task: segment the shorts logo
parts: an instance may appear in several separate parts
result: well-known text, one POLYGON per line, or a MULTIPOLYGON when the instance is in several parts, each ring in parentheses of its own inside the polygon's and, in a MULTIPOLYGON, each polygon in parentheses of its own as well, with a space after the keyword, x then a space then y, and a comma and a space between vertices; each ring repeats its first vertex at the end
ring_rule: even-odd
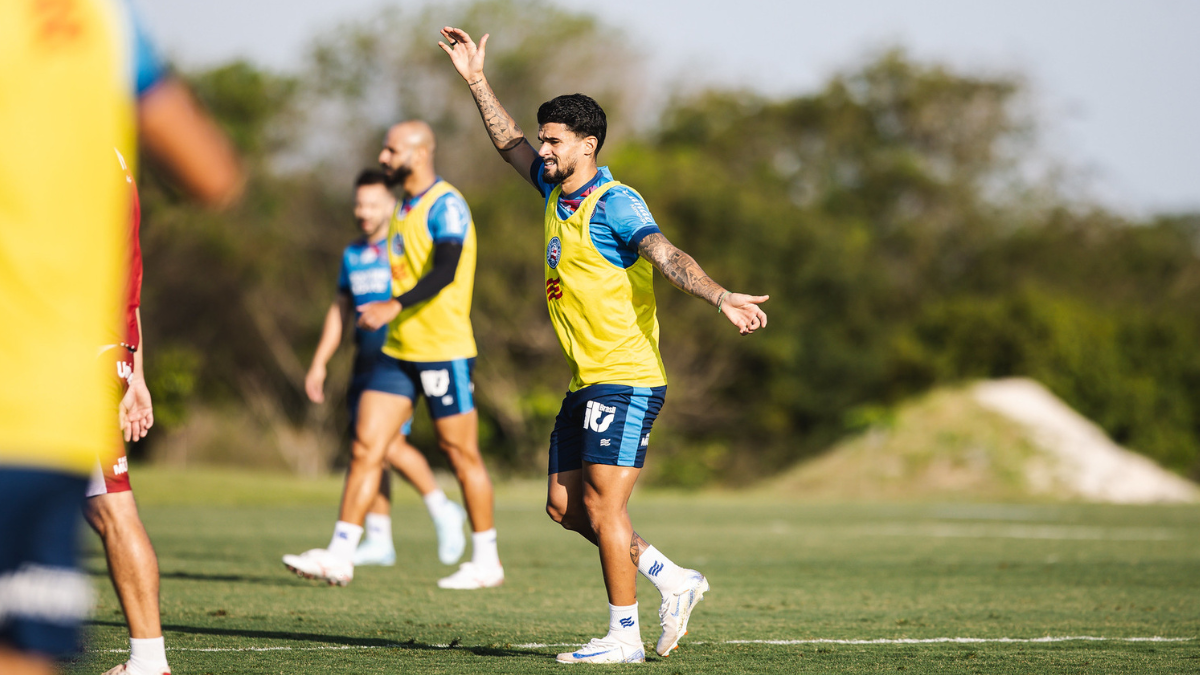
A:
POLYGON ((561 259, 562 247, 560 239, 555 235, 548 243, 546 253, 546 259, 548 266, 552 269, 556 269, 561 259))
POLYGON ((116 363, 117 373, 119 378, 127 381, 133 376, 133 369, 132 365, 124 361, 119 361, 116 363))
POLYGON ((649 436, 648 434, 641 438, 640 445, 641 447, 645 447, 648 446, 649 436))
POLYGON ((629 628, 633 626, 635 622, 633 618, 628 617, 622 618, 619 622, 622 627, 629 628))
POLYGON ((655 561, 648 571, 648 576, 657 576, 663 569, 663 563, 660 561, 655 561))
POLYGON ((117 464, 113 466, 114 474, 119 475, 124 474, 128 472, 128 462, 126 457, 120 457, 117 464))
POLYGON ((608 429, 615 416, 616 408, 612 406, 605 406, 596 401, 588 401, 586 405, 586 410, 584 420, 584 429, 590 429, 598 433, 603 433, 608 429))
POLYGON ((432 398, 440 397, 446 395, 449 387, 450 381, 448 370, 442 369, 440 370, 427 370, 420 373, 423 388, 426 395, 432 398))
POLYGON ((546 281, 546 291, 548 300, 561 299, 563 295, 562 289, 560 283, 560 279, 554 278, 556 279, 550 279, 546 281))
POLYGON ((611 439, 605 438, 600 440, 600 446, 602 447, 607 447, 611 446, 611 439))
POLYGON ((391 253, 398 256, 403 256, 405 252, 405 245, 403 235, 398 232, 393 235, 390 246, 391 253))

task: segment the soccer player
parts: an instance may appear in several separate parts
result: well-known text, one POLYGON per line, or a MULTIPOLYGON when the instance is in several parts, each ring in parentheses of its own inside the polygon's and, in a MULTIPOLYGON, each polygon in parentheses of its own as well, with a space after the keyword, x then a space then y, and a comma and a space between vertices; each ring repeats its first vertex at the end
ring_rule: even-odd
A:
POLYGON ((331 584, 344 585, 354 577, 352 555, 362 535, 364 518, 378 491, 388 445, 411 415, 418 396, 426 397, 441 449, 447 455, 460 484, 472 528, 472 558, 451 575, 438 581, 439 587, 464 590, 498 586, 505 580, 496 545, 492 485, 479 451, 472 379, 476 348, 469 316, 476 259, 476 238, 469 208, 459 192, 436 174, 434 167, 435 137, 427 123, 410 120, 389 128, 378 160, 391 186, 401 186, 406 196, 391 221, 388 242, 394 298, 361 306, 358 326, 369 331, 389 326, 382 362, 373 369, 360 400, 353 453, 338 521, 329 547, 283 557, 285 565, 302 576, 325 579, 331 584))
POLYGON ((657 269, 678 288, 710 303, 746 335, 766 325, 767 315, 757 306, 768 298, 729 292, 706 275, 693 258, 670 243, 659 229, 638 193, 614 180, 609 170, 596 164, 606 136, 606 116, 597 102, 582 94, 559 96, 538 108, 540 150, 535 150, 493 93, 483 72, 487 34, 477 46, 466 32, 446 26, 440 46, 469 86, 492 142, 504 159, 545 198, 545 273, 548 310, 573 376, 550 439, 547 510, 552 519, 598 546, 610 611, 609 632, 574 652, 558 655, 559 662, 615 663, 644 661, 636 598, 636 573, 642 572, 663 595, 659 615, 663 631, 655 650, 666 657, 686 632, 690 614, 710 585, 701 573, 677 565, 635 533, 625 507, 645 459, 651 427, 663 403, 667 381, 659 350, 652 270, 657 269))
MULTIPOLYGON (((387 176, 378 170, 365 170, 355 181, 355 218, 363 237, 347 246, 343 254, 337 297, 328 310, 322 335, 305 380, 306 393, 314 403, 323 403, 327 364, 339 345, 348 319, 357 307, 391 298, 391 270, 386 245, 389 223, 397 202, 387 186, 387 176)), ((461 507, 449 500, 437 484, 425 456, 405 441, 411 419, 389 445, 387 459, 420 493, 434 522, 438 540, 438 558, 445 564, 457 563, 465 548, 463 529, 465 514, 461 507)), ((380 484, 380 491, 366 516, 364 537, 354 556, 354 565, 394 565, 395 555, 390 514, 390 474, 384 469, 380 484)), ((356 328, 353 376, 347 395, 352 430, 356 417, 359 400, 375 366, 381 361, 387 329, 371 331, 356 328)))

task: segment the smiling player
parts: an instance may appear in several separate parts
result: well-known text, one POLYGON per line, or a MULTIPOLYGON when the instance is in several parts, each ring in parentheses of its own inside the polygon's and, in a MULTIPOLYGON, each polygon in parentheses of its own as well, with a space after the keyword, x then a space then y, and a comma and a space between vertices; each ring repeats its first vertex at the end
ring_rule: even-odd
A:
POLYGON ((535 150, 492 91, 483 72, 487 34, 477 46, 464 30, 446 27, 440 45, 469 86, 491 140, 504 159, 545 198, 545 280, 550 317, 573 376, 550 439, 547 510, 552 519, 598 546, 610 610, 609 633, 574 652, 558 655, 559 662, 615 663, 644 661, 636 601, 636 575, 643 572, 662 594, 659 617, 663 629, 656 652, 666 657, 686 632, 690 614, 710 585, 701 573, 678 566, 634 533, 626 506, 643 464, 652 424, 664 402, 667 380, 658 345, 659 332, 653 288, 653 269, 657 269, 678 288, 711 304, 745 335, 767 325, 767 315, 757 306, 768 298, 729 292, 706 275, 693 258, 670 243, 660 231, 640 195, 615 180, 607 168, 597 166, 597 156, 604 143, 607 123, 603 109, 583 94, 558 96, 538 109, 540 150, 535 150))

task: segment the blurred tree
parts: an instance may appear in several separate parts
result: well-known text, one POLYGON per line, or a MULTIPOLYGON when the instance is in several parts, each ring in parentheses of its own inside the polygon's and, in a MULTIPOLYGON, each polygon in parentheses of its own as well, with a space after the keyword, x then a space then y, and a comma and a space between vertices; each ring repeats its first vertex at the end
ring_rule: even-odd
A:
MULTIPOLYGON (((648 480, 683 486, 746 482, 828 446, 838 437, 888 417, 889 405, 937 384, 969 378, 1026 375, 1038 378, 1118 439, 1178 470, 1200 474, 1200 216, 1164 216, 1140 224, 1068 198, 1028 168, 1038 143, 1019 77, 967 75, 890 50, 838 75, 813 94, 774 101, 746 91, 709 91, 674 98, 652 132, 632 134, 644 88, 638 55, 618 30, 542 2, 484 1, 456 8, 394 9, 332 30, 318 41, 306 71, 285 78, 240 62, 191 76, 197 90, 252 160, 253 180, 247 201, 232 214, 195 214, 177 204, 167 183, 145 181, 146 310, 151 376, 162 371, 166 427, 183 428, 186 402, 255 424, 232 424, 221 442, 273 456, 279 464, 310 473, 331 465, 345 421, 340 402, 349 363, 331 368, 329 404, 310 406, 300 383, 333 293, 340 251, 353 236, 350 201, 353 174, 373 162, 387 124, 419 116, 435 125, 441 174, 464 190, 476 221, 480 250, 473 317, 480 351, 477 379, 485 452, 504 469, 529 472, 544 466, 545 444, 569 376, 545 313, 542 285, 541 199, 494 154, 463 85, 436 46, 438 28, 450 22, 477 37, 489 31, 489 78, 531 136, 537 104, 559 93, 583 90, 602 102, 613 125, 602 156, 617 177, 640 190, 664 232, 728 288, 770 294, 768 329, 741 339, 710 308, 660 282, 658 304, 672 393, 656 427, 648 480)), ((417 424, 419 445, 429 431, 417 424)))

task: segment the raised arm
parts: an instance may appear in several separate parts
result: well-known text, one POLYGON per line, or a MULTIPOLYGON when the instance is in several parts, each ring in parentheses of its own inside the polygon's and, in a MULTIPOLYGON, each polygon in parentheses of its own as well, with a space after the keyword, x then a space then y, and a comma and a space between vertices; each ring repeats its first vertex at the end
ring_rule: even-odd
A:
POLYGON ((715 307, 737 327, 742 335, 747 335, 767 325, 767 316, 757 305, 768 300, 770 296, 755 296, 730 292, 709 277, 691 256, 675 246, 662 234, 657 232, 644 237, 638 245, 640 255, 648 260, 676 287, 694 296, 705 300, 715 307))
POLYGON ((454 66, 469 86, 487 131, 494 145, 500 154, 527 182, 534 183, 530 176, 530 168, 539 157, 513 118, 498 101, 483 72, 486 43, 490 37, 486 33, 477 45, 464 30, 445 26, 440 33, 446 41, 437 44, 449 55, 454 66))

